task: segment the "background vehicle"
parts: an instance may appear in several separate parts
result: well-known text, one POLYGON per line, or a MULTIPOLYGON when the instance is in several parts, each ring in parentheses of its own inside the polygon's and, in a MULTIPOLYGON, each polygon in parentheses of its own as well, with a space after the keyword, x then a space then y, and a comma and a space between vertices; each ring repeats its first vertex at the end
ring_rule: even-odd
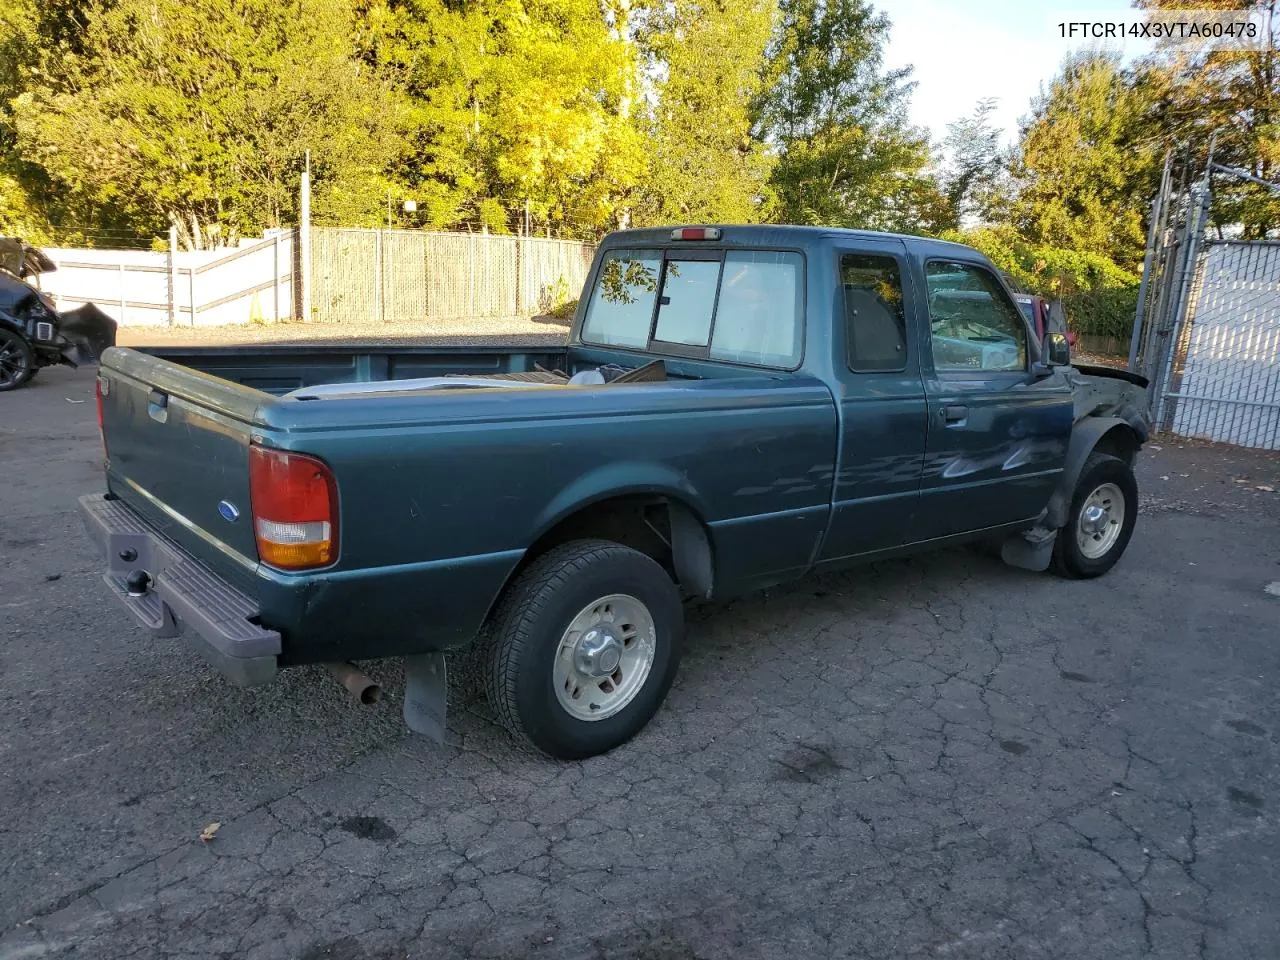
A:
POLYGON ((283 665, 330 663, 349 685, 368 691, 348 660, 404 655, 407 667, 406 719, 416 729, 440 734, 444 720, 444 653, 480 642, 478 653, 489 696, 502 723, 551 755, 576 758, 607 750, 635 734, 657 710, 674 676, 682 645, 681 595, 719 598, 826 570, 968 540, 995 539, 1009 563, 1079 577, 1100 576, 1119 559, 1132 533, 1138 504, 1131 462, 1147 435, 1143 379, 1123 372, 1069 367, 1065 337, 1036 338, 987 259, 971 248, 919 238, 797 227, 697 227, 613 233, 600 247, 566 347, 554 349, 357 350, 292 347, 143 352, 109 349, 98 381, 109 492, 81 500, 89 530, 108 555, 107 582, 142 622, 163 633, 185 621, 220 671, 242 684, 265 682, 283 665))
POLYGON ((13 238, 0 238, 0 391, 16 389, 28 383, 41 367, 59 364, 97 363, 103 349, 114 344, 116 323, 92 304, 69 313, 59 314, 50 299, 29 282, 28 278, 56 269, 55 264, 41 251, 13 238))

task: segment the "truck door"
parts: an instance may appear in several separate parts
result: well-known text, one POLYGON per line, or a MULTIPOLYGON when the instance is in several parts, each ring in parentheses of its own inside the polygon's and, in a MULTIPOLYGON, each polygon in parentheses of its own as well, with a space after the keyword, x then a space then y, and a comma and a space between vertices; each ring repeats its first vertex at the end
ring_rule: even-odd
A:
POLYGON ((901 241, 865 239, 836 248, 837 286, 832 292, 833 308, 834 380, 839 417, 839 444, 831 523, 818 560, 832 562, 905 544, 917 499, 926 439, 927 408, 921 374, 919 339, 908 336, 908 316, 919 297, 911 297, 909 265, 901 241))
POLYGON ((1062 472, 1073 421, 1072 392, 1062 375, 1037 376, 1032 372, 1028 324, 996 276, 983 263, 949 259, 927 259, 922 268, 929 318, 926 340, 925 385, 928 401, 927 446, 919 502, 910 539, 923 541, 1037 518, 1049 500, 1062 472))

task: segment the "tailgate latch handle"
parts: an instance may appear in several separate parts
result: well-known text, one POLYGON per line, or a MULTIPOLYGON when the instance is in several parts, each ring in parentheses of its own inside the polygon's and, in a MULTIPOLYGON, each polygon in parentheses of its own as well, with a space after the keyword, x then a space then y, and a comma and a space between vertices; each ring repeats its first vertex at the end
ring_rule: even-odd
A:
POLYGON ((169 396, 164 392, 157 390, 152 390, 149 396, 148 409, 148 415, 153 419, 164 424, 167 420, 169 396))

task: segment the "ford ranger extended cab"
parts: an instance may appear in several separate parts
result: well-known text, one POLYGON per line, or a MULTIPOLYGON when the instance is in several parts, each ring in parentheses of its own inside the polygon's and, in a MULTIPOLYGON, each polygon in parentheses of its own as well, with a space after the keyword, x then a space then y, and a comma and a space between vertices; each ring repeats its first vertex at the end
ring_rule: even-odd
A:
POLYGON ((88 529, 108 558, 105 581, 141 622, 162 635, 186 627, 197 647, 233 683, 258 685, 293 664, 327 664, 352 687, 368 691, 351 660, 406 657, 405 718, 413 729, 443 735, 445 653, 470 648, 499 720, 549 755, 576 759, 614 748, 643 728, 664 700, 682 652, 682 597, 719 598, 854 564, 965 541, 987 541, 1012 565, 1083 578, 1106 573, 1127 547, 1139 508, 1132 461, 1148 434, 1144 380, 1125 372, 1071 366, 1062 333, 1038 342, 996 269, 973 248, 916 237, 778 225, 638 229, 612 234, 600 245, 565 346, 445 349, 305 346, 105 352, 98 380, 99 412, 106 451, 106 492, 80 501, 88 529))

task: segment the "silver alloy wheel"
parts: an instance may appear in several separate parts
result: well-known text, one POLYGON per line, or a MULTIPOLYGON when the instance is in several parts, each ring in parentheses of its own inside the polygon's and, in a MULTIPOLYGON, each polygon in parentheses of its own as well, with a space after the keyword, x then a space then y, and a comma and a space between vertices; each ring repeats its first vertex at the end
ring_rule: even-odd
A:
POLYGON ((26 353, 22 350, 18 341, 9 337, 0 337, 0 385, 10 385, 18 382, 26 375, 28 365, 26 353))
POLYGON ((1103 483, 1093 490, 1081 506, 1077 522, 1077 543, 1082 555, 1089 559, 1097 559, 1105 555, 1115 544, 1119 538, 1124 524, 1126 507, 1124 495, 1115 483, 1103 483))
POLYGON ((553 682, 560 705, 576 719, 591 721, 602 720, 619 712, 633 700, 645 683, 654 662, 656 653, 656 630, 652 616, 641 601, 629 595, 613 594, 594 601, 575 616, 562 636, 553 665, 553 682))

